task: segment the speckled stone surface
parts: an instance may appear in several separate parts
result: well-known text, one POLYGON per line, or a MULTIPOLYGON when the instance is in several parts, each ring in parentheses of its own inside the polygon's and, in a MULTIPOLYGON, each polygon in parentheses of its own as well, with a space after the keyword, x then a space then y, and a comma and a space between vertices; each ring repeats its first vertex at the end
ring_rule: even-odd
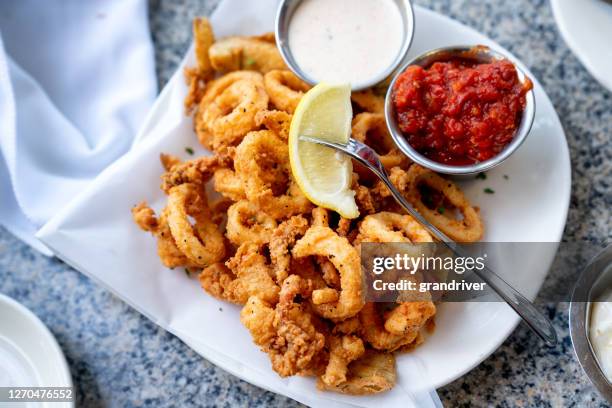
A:
MULTIPOLYGON (((33 310, 46 323, 57 338, 67 357, 76 386, 78 406, 90 407, 125 406, 266 406, 291 407, 299 404, 245 383, 204 360, 173 336, 163 331, 102 288, 61 262, 38 254, 0 228, 0 292, 15 298, 33 310)), ((592 78, 564 44, 555 26, 549 3, 543 0, 464 0, 417 0, 420 4, 452 17, 486 34, 509 49, 525 62, 543 84, 560 116, 567 134, 573 168, 571 208, 564 237, 564 241, 583 240, 610 241, 612 234, 610 211, 612 207, 612 95, 592 78)), ((600 407, 607 406, 590 385, 574 358, 567 327, 567 304, 549 305, 547 309, 559 330, 562 342, 554 349, 545 349, 525 327, 520 326, 499 349, 476 369, 438 392, 445 406, 552 406, 600 407)), ((157 69, 160 85, 164 84, 178 64, 190 41, 190 21, 193 16, 211 13, 217 0, 196 0, 170 1, 154 0, 150 2, 150 21, 156 48, 157 69)), ((552 274, 547 282, 555 281, 552 274)))

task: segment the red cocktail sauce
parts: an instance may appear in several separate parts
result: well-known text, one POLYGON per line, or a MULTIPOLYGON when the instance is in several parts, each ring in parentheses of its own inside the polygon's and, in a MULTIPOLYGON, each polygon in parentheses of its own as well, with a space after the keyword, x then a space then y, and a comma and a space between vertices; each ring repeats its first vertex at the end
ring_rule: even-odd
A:
POLYGON ((514 65, 506 60, 499 60, 489 63, 479 63, 472 60, 456 58, 445 62, 437 62, 426 68, 411 65, 397 78, 392 95, 399 127, 410 145, 423 155, 437 162, 450 165, 469 165, 487 160, 495 156, 511 142, 520 123, 526 102, 525 94, 533 87, 531 81, 520 82, 514 65))

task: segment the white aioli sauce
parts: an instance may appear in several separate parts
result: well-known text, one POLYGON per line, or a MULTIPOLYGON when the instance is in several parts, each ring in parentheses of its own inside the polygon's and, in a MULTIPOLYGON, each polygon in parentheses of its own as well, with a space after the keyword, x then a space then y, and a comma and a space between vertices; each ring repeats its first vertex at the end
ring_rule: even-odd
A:
POLYGON ((612 289, 610 289, 596 302, 591 305, 591 312, 589 337, 600 366, 607 378, 612 384, 612 289))
POLYGON ((340 83, 350 82, 353 86, 368 82, 386 70, 393 62, 399 53, 404 35, 404 29, 400 10, 393 0, 303 0, 295 11, 289 25, 289 47, 296 62, 307 75, 319 82, 324 81, 340 83))

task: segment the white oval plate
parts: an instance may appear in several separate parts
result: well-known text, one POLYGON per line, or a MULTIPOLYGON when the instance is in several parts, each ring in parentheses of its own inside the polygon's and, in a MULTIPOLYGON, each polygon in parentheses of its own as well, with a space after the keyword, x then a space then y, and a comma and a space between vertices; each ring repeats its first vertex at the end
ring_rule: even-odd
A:
MULTIPOLYGON (((156 323, 180 337, 202 355, 243 379, 273 391, 310 404, 334 401, 362 406, 406 406, 410 393, 443 386, 467 372, 496 350, 518 324, 519 319, 506 304, 498 303, 445 304, 439 308, 436 330, 421 347, 398 358, 398 385, 391 392, 369 397, 354 397, 316 391, 313 379, 301 377, 281 378, 272 371, 268 358, 252 342, 249 334, 239 321, 239 308, 217 300, 204 294, 196 281, 187 279, 182 271, 169 271, 161 266, 157 256, 154 238, 135 227, 128 209, 145 198, 158 210, 167 199, 158 188, 161 169, 157 159, 161 151, 188 157, 184 147, 193 147, 197 155, 205 152, 198 147, 191 120, 183 116, 183 100, 186 90, 182 74, 183 65, 193 65, 193 56, 189 55, 163 91, 144 125, 136 147, 107 170, 67 208, 47 224, 37 235, 61 258, 105 286, 156 323)), ((551 103, 538 81, 526 70, 535 83, 536 115, 531 134, 517 152, 499 167, 489 172, 487 180, 473 180, 463 184, 469 199, 480 207, 486 227, 486 242, 559 242, 564 228, 570 197, 570 165, 568 149, 562 127, 551 103), (495 189, 495 194, 483 194, 484 187, 495 189)), ((416 31, 410 56, 438 47, 461 44, 484 44, 499 49, 499 45, 466 26, 426 9, 415 7, 416 31)), ((254 34, 273 29, 275 0, 224 0, 212 16, 216 36, 254 34)), ((554 255, 554 245, 549 245, 550 250, 531 257, 503 255, 504 264, 497 271, 510 282, 530 282, 528 297, 534 297, 546 275, 554 255)))
POLYGON ((603 86, 612 92, 612 47, 610 43, 612 36, 612 2, 608 3, 603 0, 550 0, 555 20, 564 39, 569 47, 586 68, 603 86))
MULTIPOLYGON (((0 386, 23 387, 72 387, 72 381, 69 369, 62 351, 53 335, 39 318, 24 306, 7 296, 0 294, 0 386)), ((48 403, 15 403, 15 406, 24 407, 74 407, 74 403, 48 403)))

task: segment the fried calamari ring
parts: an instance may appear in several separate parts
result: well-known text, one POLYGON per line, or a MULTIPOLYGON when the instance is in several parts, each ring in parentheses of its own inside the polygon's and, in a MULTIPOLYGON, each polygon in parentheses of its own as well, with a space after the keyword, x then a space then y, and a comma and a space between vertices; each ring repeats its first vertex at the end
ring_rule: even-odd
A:
POLYGON ((354 92, 352 93, 351 98, 353 103, 364 112, 367 112, 379 114, 383 114, 385 102, 384 97, 376 95, 372 90, 364 90, 366 91, 354 92))
POLYGON ((330 228, 314 226, 307 231, 303 238, 296 243, 292 251, 294 257, 301 258, 312 256, 326 257, 340 273, 340 284, 341 288, 339 298, 337 302, 313 305, 316 312, 322 316, 334 320, 340 320, 348 318, 357 314, 364 304, 362 282, 362 275, 359 255, 355 248, 349 243, 347 239, 339 236, 330 228))
POLYGON ((270 257, 273 264, 277 283, 280 284, 286 279, 290 272, 291 264, 291 255, 290 251, 297 240, 303 236, 308 228, 308 222, 303 216, 299 215, 292 217, 278 225, 272 234, 269 245, 270 257))
POLYGON ((200 103, 205 105, 210 103, 220 94, 235 83, 243 80, 263 86, 263 76, 259 73, 251 71, 236 71, 227 74, 207 84, 204 96, 200 103))
POLYGON ((220 71, 234 71, 243 69, 257 71, 264 73, 277 69, 286 69, 286 66, 276 46, 273 34, 253 37, 229 37, 219 40, 210 47, 209 54, 211 63, 215 70, 220 71))
POLYGON ((416 242, 420 243, 429 242, 434 242, 429 232, 412 217, 409 215, 405 215, 389 212, 381 212, 373 215, 366 216, 361 223, 359 230, 360 232, 357 241, 362 242, 416 242))
POLYGON ((263 87, 251 81, 238 81, 227 88, 210 103, 203 108, 200 114, 206 130, 212 134, 212 146, 214 150, 227 146, 237 145, 245 134, 256 128, 255 117, 258 111, 267 108, 268 102, 268 97, 263 87))
POLYGON ((317 387, 322 390, 327 390, 352 395, 366 395, 384 392, 389 390, 395 385, 397 378, 395 366, 395 359, 392 353, 383 353, 368 349, 363 356, 349 365, 346 377, 346 381, 334 386, 329 386, 319 379, 317 383, 317 387))
POLYGON ((385 168, 390 169, 396 166, 405 166, 409 163, 409 159, 400 151, 391 137, 388 130, 384 114, 364 112, 355 116, 352 123, 352 137, 374 149, 379 156, 381 162, 385 168))
POLYGON ((278 109, 292 114, 295 110, 304 93, 308 91, 311 87, 300 79, 289 70, 274 70, 267 73, 264 77, 265 88, 273 105, 278 109))
POLYGON ((223 237, 216 224, 212 222, 206 195, 201 187, 189 183, 179 185, 170 189, 168 200, 168 225, 178 248, 191 262, 198 266, 203 267, 222 260, 225 255, 225 245, 223 237), (195 220, 195 224, 191 225, 190 216, 195 220))
POLYGON ((240 176, 245 193, 248 200, 258 205, 261 209, 277 219, 282 219, 309 211, 312 206, 310 202, 303 194, 292 176, 288 158, 288 146, 272 132, 263 130, 247 134, 236 150, 235 164, 236 172, 240 176))
POLYGON ((275 219, 265 213, 261 212, 257 206, 244 199, 235 203, 228 209, 227 216, 226 237, 234 244, 239 246, 244 243, 264 244, 269 242, 274 231, 277 226, 275 219))
POLYGON ((254 123, 254 116, 258 111, 267 107, 268 96, 262 94, 263 82, 263 76, 257 72, 249 71, 236 71, 223 76, 207 84, 204 94, 201 99, 197 111, 194 116, 194 125, 200 143, 209 150, 213 150, 215 143, 215 135, 221 136, 220 131, 231 126, 232 119, 236 119, 236 126, 231 128, 230 135, 239 139, 240 136, 236 136, 240 131, 244 131, 242 135, 258 126, 254 123), (242 96, 237 88, 227 94, 224 93, 237 83, 243 81, 252 85, 241 89, 247 94, 242 96), (209 121, 216 117, 221 128, 214 132, 215 121, 209 121), (215 100, 225 94, 224 98, 220 100, 221 104, 215 104, 215 100), (242 104, 245 111, 241 112, 238 105, 242 104), (247 97, 257 99, 249 101, 247 97), (225 111, 219 109, 225 107, 225 111))
POLYGON ((281 140, 288 141, 290 126, 292 118, 292 115, 284 111, 276 110, 263 110, 256 113, 255 120, 257 126, 264 126, 278 135, 281 140))
POLYGON ((410 201, 415 208, 425 218, 450 238, 459 242, 474 242, 482 239, 484 228, 478 212, 469 202, 461 190, 452 182, 427 169, 415 164, 410 167, 407 173, 403 174, 399 172, 392 173, 392 180, 404 192, 406 199, 410 201), (452 212, 448 211, 443 214, 437 209, 431 209, 424 203, 420 188, 422 184, 440 193, 450 204, 458 209, 462 216, 461 220, 452 217, 452 212))

